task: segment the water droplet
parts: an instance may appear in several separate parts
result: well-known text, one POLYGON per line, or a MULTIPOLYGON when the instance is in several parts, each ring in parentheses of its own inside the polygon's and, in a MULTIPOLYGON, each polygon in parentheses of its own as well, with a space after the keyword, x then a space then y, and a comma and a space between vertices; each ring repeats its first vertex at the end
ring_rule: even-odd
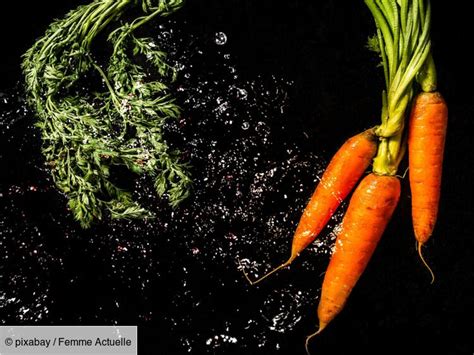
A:
POLYGON ((223 32, 217 32, 215 36, 215 43, 218 45, 224 45, 227 41, 227 37, 225 33, 223 32))
POLYGON ((248 94, 248 93, 245 89, 239 88, 237 88, 237 97, 240 99, 245 100, 247 98, 248 94))
POLYGON ((185 67, 183 63, 177 62, 176 64, 175 62, 174 68, 178 71, 182 71, 185 67))

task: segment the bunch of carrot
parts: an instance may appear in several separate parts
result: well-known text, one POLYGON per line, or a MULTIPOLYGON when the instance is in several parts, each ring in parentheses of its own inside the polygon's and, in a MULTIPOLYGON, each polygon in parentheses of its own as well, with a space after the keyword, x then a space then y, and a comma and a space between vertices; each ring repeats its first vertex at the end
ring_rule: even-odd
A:
POLYGON ((321 232, 342 201, 353 191, 349 204, 336 238, 335 248, 324 278, 318 310, 319 329, 307 338, 306 349, 310 339, 324 329, 343 308, 353 288, 366 267, 399 201, 401 186, 396 172, 408 145, 410 187, 412 195, 412 211, 413 225, 419 254, 423 262, 434 276, 422 256, 421 248, 431 236, 437 217, 447 119, 447 106, 440 93, 436 91, 436 72, 431 51, 430 27, 431 23, 431 6, 428 0, 364 0, 375 20, 377 33, 368 43, 379 53, 383 65, 386 88, 383 92, 381 124, 347 140, 331 160, 302 215, 293 238, 290 257, 287 261, 259 279, 252 281, 245 275, 252 284, 259 282, 274 272, 289 265, 321 232), (372 172, 362 177, 372 162, 372 172))

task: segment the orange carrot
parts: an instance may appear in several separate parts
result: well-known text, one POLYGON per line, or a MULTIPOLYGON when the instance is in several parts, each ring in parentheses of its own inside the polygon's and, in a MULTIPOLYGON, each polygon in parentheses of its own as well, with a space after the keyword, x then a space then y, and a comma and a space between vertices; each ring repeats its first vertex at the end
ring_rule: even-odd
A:
POLYGON ((421 258, 430 271, 434 282, 434 276, 431 270, 422 257, 421 250, 422 245, 426 243, 432 234, 437 217, 442 173, 442 167, 448 115, 448 111, 446 103, 439 92, 428 92, 419 94, 414 101, 409 122, 408 144, 409 164, 409 177, 412 196, 412 217, 415 236, 418 243, 418 251, 421 258))
POLYGON ((317 236, 327 224, 329 220, 340 204, 352 190, 370 164, 377 150, 377 145, 373 129, 369 129, 348 139, 341 147, 332 158, 311 198, 303 212, 294 235, 292 243, 291 254, 287 261, 257 280, 252 281, 246 276, 251 284, 259 282, 271 274, 280 269, 289 265, 308 245, 314 241, 317 236))
POLYGON ((364 178, 356 189, 351 199, 336 240, 335 249, 325 275, 322 287, 322 292, 318 308, 319 327, 317 332, 309 336, 306 341, 306 349, 311 338, 323 330, 343 308, 348 296, 366 267, 394 211, 400 197, 400 183, 397 177, 377 175, 372 173, 364 178))

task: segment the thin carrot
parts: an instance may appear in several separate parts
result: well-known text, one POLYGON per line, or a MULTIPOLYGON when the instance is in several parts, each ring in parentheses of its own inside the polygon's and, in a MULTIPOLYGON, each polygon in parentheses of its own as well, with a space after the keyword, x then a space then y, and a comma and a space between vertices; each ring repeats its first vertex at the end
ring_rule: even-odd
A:
POLYGON ((377 148, 376 139, 372 128, 350 138, 345 142, 332 158, 304 211, 303 212, 292 240, 291 255, 287 261, 260 278, 254 281, 250 280, 246 274, 245 275, 251 284, 258 283, 278 270, 291 264, 294 259, 314 240, 327 224, 329 220, 341 203, 352 190, 370 164, 372 159, 375 155, 377 148))
POLYGON ((319 327, 317 332, 307 337, 306 344, 307 350, 309 340, 323 330, 343 308, 352 290, 368 263, 397 205, 400 194, 400 183, 397 177, 391 176, 382 176, 371 173, 364 178, 356 189, 351 199, 336 240, 335 249, 324 277, 321 297, 318 308, 319 327))
POLYGON ((434 276, 431 270, 423 258, 421 248, 428 240, 432 234, 437 219, 442 173, 442 169, 448 114, 447 104, 439 92, 427 92, 418 94, 414 101, 409 121, 408 142, 409 168, 409 177, 412 196, 412 217, 415 236, 418 243, 418 250, 420 257, 431 273, 433 282, 434 276))

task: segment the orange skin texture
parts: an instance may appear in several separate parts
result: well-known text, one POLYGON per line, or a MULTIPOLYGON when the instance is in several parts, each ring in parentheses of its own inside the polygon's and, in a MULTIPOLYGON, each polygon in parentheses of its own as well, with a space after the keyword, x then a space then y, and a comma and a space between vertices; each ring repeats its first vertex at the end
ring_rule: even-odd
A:
POLYGON ((366 267, 397 205, 400 194, 400 183, 397 177, 391 176, 380 176, 372 173, 366 176, 357 187, 351 199, 336 240, 335 249, 324 277, 321 296, 318 308, 319 332, 342 310, 353 288, 366 267))
POLYGON ((439 92, 421 93, 415 98, 410 117, 408 139, 409 173, 410 186, 412 195, 412 215, 415 237, 420 244, 426 243, 433 231, 437 219, 442 173, 442 169, 448 114, 447 104, 439 92))
POLYGON ((376 140, 373 134, 372 130, 367 130, 348 139, 335 154, 330 162, 305 209, 302 214, 293 238, 290 262, 298 256, 300 252, 316 239, 317 236, 327 224, 329 220, 341 203, 352 190, 369 166, 377 150, 376 140))

